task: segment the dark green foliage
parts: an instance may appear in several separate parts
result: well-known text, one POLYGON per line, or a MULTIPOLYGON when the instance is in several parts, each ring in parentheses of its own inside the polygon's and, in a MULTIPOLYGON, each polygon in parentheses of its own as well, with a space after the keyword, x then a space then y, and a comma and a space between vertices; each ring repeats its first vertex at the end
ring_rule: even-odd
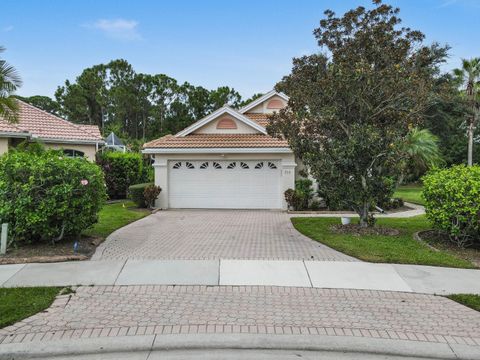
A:
POLYGON ((122 199, 126 198, 129 186, 145 181, 144 177, 149 174, 144 169, 144 161, 142 155, 138 153, 126 153, 111 151, 107 151, 97 156, 97 162, 101 167, 105 174, 105 180, 107 188, 107 193, 110 199, 122 199))
POLYGON ((458 165, 451 168, 433 171, 423 177, 423 197, 425 201, 425 207, 427 218, 433 223, 434 227, 447 233, 452 241, 461 246, 468 246, 480 243, 480 166, 475 166, 467 167, 463 165, 458 165))
POLYGON ((42 96, 38 95, 29 97, 22 97, 17 95, 15 97, 38 108, 55 115, 59 115, 60 111, 60 106, 58 102, 54 100, 47 96, 42 96))
POLYGON ((127 61, 120 59, 86 68, 73 82, 67 80, 63 86, 58 87, 55 96, 60 106, 60 114, 73 122, 98 125, 104 134, 110 131, 115 131, 118 135, 131 140, 146 140, 159 137, 171 133, 176 133, 207 114, 226 104, 236 107, 240 104, 241 96, 234 89, 224 86, 211 90, 192 85, 187 82, 180 84, 175 79, 163 74, 154 75, 137 73, 127 61))
POLYGON ((47 150, 39 152, 12 151, 0 157, 0 223, 6 222, 10 224, 11 236, 13 240, 31 242, 42 240, 59 240, 65 236, 79 235, 81 231, 88 228, 97 222, 97 214, 103 205, 106 197, 104 180, 102 171, 98 166, 82 158, 67 158, 59 151, 47 150))
POLYGON ((313 197, 312 181, 308 179, 300 179, 295 182, 295 190, 291 189, 286 190, 284 194, 287 205, 294 210, 299 211, 308 210, 311 201, 313 197))
POLYGON ((434 100, 435 80, 439 73, 439 65, 445 58, 447 49, 436 44, 429 46, 423 44, 424 36, 421 32, 402 27, 398 16, 399 10, 376 0, 372 9, 358 7, 338 17, 331 11, 327 11, 314 33, 321 49, 319 53, 294 59, 292 73, 284 78, 276 88, 290 96, 289 105, 274 116, 268 130, 271 135, 286 138, 295 153, 309 169, 311 174, 318 182, 320 192, 330 205, 351 208, 359 214, 362 226, 367 226, 371 209, 383 199, 390 198, 404 169, 403 163, 410 157, 404 146, 405 140, 410 131, 422 123, 425 113, 434 100))
POLYGON ((145 191, 148 187, 153 185, 154 187, 154 184, 150 183, 141 183, 139 184, 135 184, 128 187, 128 196, 138 207, 143 208, 148 207, 148 205, 145 196, 145 191))

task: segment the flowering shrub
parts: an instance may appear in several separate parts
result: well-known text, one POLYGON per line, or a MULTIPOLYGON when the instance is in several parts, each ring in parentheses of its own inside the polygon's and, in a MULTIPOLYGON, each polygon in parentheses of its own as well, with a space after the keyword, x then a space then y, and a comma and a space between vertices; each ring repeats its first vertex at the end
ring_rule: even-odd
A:
POLYGON ((447 169, 437 170, 431 172, 423 177, 424 190, 422 195, 425 201, 426 216, 430 220, 436 228, 447 233, 452 241, 461 246, 467 246, 475 243, 480 244, 480 166, 467 167, 463 165, 458 165, 447 169))
POLYGON ((11 237, 16 241, 34 242, 41 240, 50 240, 54 241, 70 235, 77 235, 83 230, 97 222, 97 214, 106 199, 105 186, 102 171, 98 166, 82 158, 72 158, 64 157, 61 152, 53 150, 36 152, 12 151, 0 157, 0 223, 6 222, 10 224, 11 237))

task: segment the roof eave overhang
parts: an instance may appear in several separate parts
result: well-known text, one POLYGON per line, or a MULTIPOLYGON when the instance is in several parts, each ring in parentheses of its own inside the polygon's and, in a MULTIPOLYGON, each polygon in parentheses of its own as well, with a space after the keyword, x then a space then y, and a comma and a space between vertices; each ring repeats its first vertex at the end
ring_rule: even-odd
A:
POLYGON ((100 144, 105 144, 104 140, 83 140, 77 139, 79 140, 73 139, 49 138, 46 138, 35 136, 37 137, 32 137, 32 139, 42 141, 40 142, 49 143, 55 143, 76 144, 93 145, 100 144))
POLYGON ((237 148, 145 148, 141 153, 148 154, 212 154, 237 153, 293 153, 289 147, 261 147, 241 148, 235 147, 237 148))
POLYGON ((10 132, 0 132, 0 137, 18 138, 27 138, 31 136, 32 135, 28 133, 10 132))

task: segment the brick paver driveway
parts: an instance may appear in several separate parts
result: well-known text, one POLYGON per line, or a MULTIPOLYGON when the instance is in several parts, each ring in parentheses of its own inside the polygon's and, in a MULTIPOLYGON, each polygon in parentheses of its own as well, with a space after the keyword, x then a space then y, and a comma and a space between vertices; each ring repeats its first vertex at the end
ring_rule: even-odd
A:
POLYGON ((288 214, 280 211, 222 210, 171 210, 158 212, 123 228, 114 233, 98 248, 92 260, 117 259, 272 259, 295 260, 352 261, 356 260, 304 236, 293 228, 288 214))
POLYGON ((99 286, 78 288, 76 294, 60 296, 51 308, 4 329, 0 329, 0 344, 7 343, 113 336, 158 334, 237 333, 294 334, 369 337, 476 345, 480 345, 480 313, 442 297, 422 294, 360 290, 323 289, 285 287, 179 286, 99 286))

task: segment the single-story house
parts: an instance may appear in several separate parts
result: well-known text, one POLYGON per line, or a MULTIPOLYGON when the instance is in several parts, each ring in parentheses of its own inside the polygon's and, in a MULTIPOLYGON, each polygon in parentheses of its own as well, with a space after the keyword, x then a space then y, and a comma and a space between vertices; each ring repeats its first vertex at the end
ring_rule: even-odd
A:
POLYGON ((74 124, 66 120, 35 107, 25 102, 18 100, 19 113, 18 114, 18 122, 11 123, 0 117, 0 155, 8 151, 9 147, 14 147, 25 140, 34 141, 38 141, 45 145, 47 148, 62 149, 67 156, 84 156, 90 160, 95 162, 95 155, 98 150, 99 146, 104 144, 104 141, 97 125, 86 125, 74 124))
POLYGON ((269 136, 265 128, 268 123, 268 115, 286 106, 289 98, 284 94, 275 91, 271 91, 238 110, 225 106, 221 108, 174 135, 168 135, 145 144, 143 152, 154 156, 155 182, 162 189, 156 205, 160 208, 275 209, 286 209, 287 205, 284 198, 284 191, 295 186, 295 180, 298 175, 297 161, 287 141, 269 136))

